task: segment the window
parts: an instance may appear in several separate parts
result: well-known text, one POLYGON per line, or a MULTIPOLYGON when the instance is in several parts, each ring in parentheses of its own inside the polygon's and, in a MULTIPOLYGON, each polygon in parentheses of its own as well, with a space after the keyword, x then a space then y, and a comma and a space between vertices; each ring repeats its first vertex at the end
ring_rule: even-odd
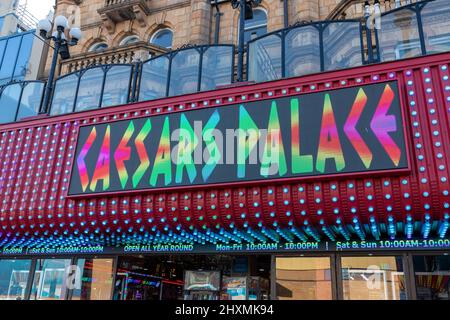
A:
POLYGON ((22 81, 27 74, 29 66, 28 66, 35 35, 28 32, 8 37, 4 37, 0 39, 0 85, 6 84, 12 80, 18 81, 22 81))
POLYGON ((113 259, 79 259, 77 265, 81 273, 80 283, 75 283, 75 288, 72 294, 72 300, 109 300, 111 297, 113 281, 113 259))
POLYGON ((199 70, 200 60, 200 52, 196 49, 190 49, 186 50, 183 50, 176 53, 172 60, 170 79, 169 96, 181 95, 198 91, 199 70))
POLYGON ((16 36, 7 40, 3 55, 3 61, 2 65, 0 69, 0 84, 8 82, 12 79, 14 70, 15 68, 15 64, 20 47, 21 43, 21 37, 16 36))
POLYGON ((245 43, 252 39, 259 37, 267 33, 267 15, 265 11, 261 9, 253 9, 253 18, 245 21, 245 26, 244 39, 245 43))
POLYGON ((127 65, 122 66, 118 65, 110 68, 107 72, 103 91, 102 102, 102 107, 114 106, 117 105, 126 104, 128 101, 128 99, 130 88, 131 75, 132 67, 127 65))
POLYGON ((342 276, 344 296, 344 300, 406 300, 405 276, 403 270, 402 256, 373 256, 371 257, 343 257, 341 261, 342 267, 342 276))
POLYGON ((134 43, 139 42, 139 37, 135 35, 131 35, 126 37, 121 41, 120 46, 125 46, 130 45, 134 43))
POLYGON ((13 85, 6 86, 1 93, 0 102, 1 109, 0 110, 0 123, 7 123, 15 121, 19 102, 22 89, 20 84, 11 84, 13 85))
POLYGON ((413 256, 415 283, 416 281, 417 299, 420 300, 450 300, 450 283, 449 279, 450 275, 450 256, 446 255, 432 255, 428 256, 413 256))
POLYGON ((332 300, 331 272, 331 263, 329 257, 276 257, 276 291, 278 300, 332 300))
POLYGON ((37 262, 36 268, 32 282, 32 289, 30 299, 33 300, 64 300, 66 296, 68 269, 72 260, 68 259, 38 259, 37 262))
POLYGON ((24 300, 26 288, 29 276, 29 272, 31 265, 31 260, 0 260, 0 300, 24 300))
POLYGON ((54 87, 52 103, 50 114, 55 115, 63 114, 72 112, 74 107, 75 99, 77 90, 78 80, 78 74, 70 74, 72 75, 65 76, 57 80, 54 87))
POLYGON ((29 117, 36 116, 39 112, 40 105, 44 90, 44 83, 40 82, 31 82, 25 86, 22 91, 21 102, 20 100, 19 108, 16 119, 18 121, 24 118, 29 117))
POLYGON ((108 45, 107 44, 103 42, 99 42, 91 46, 88 51, 91 52, 99 52, 107 49, 108 47, 108 45))
POLYGON ((172 48, 173 36, 173 32, 169 29, 163 29, 158 31, 151 37, 150 43, 163 47, 168 48, 168 49, 172 48))
POLYGON ((422 55, 419 38, 419 30, 417 20, 416 13, 408 8, 405 8, 382 15, 382 30, 377 31, 379 46, 380 57, 381 61, 390 61, 418 56, 422 55))
POLYGON ((167 93, 168 72, 169 68, 169 58, 165 55, 150 60, 143 64, 142 68, 140 89, 139 92, 139 101, 145 101, 165 97, 167 93))
POLYGON ((77 93, 75 111, 81 111, 93 109, 99 107, 100 105, 102 90, 103 83, 105 74, 102 68, 97 67, 97 68, 88 69, 82 74, 81 79, 79 83, 79 88, 77 93))

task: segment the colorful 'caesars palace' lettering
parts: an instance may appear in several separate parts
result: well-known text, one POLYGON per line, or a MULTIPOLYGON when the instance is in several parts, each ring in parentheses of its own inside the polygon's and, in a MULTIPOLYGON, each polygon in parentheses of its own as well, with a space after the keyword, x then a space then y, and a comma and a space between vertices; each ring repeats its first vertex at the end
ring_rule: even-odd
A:
POLYGON ((406 167, 406 160, 402 121, 396 82, 343 89, 322 93, 252 102, 246 104, 204 109, 90 126, 82 127, 78 143, 76 163, 71 183, 71 194, 77 194, 188 185, 317 175, 335 173, 393 169, 406 167), (228 129, 235 129, 232 160, 228 146, 224 140, 228 129), (251 153, 257 151, 259 146, 260 160, 256 163, 250 163, 251 153), (202 151, 201 163, 195 162, 195 152, 202 151), (180 133, 174 143, 173 139, 174 129, 178 129, 180 133), (201 121, 201 131, 196 130, 194 121, 201 121), (214 130, 220 131, 224 138, 218 137, 214 130), (268 134, 260 134, 264 129, 268 134), (173 155, 179 157, 174 162, 173 155), (228 167, 222 171, 221 166, 228 167))

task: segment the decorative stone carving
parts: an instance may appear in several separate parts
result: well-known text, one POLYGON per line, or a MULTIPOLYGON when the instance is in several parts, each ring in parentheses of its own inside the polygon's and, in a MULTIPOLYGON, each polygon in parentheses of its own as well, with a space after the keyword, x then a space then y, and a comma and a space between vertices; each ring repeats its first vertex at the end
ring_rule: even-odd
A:
POLYGON ((103 13, 103 14, 100 15, 104 26, 110 35, 115 33, 115 28, 116 26, 114 21, 107 15, 103 13))
POLYGON ((135 15, 136 19, 141 27, 143 28, 147 27, 147 14, 145 13, 140 5, 134 5, 133 7, 133 11, 135 15))

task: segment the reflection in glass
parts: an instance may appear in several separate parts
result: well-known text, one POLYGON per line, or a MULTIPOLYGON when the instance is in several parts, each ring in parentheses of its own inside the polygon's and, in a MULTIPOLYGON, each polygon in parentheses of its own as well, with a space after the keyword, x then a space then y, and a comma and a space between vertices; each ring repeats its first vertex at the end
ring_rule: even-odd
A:
MULTIPOLYGON (((4 52, 6 48, 7 43, 7 39, 2 39, 4 40, 0 40, 0 70, 1 70, 4 52)), ((10 80, 7 79, 1 79, 0 77, 0 86, 10 80)), ((0 73, 1 75, 1 71, 0 73)))
POLYGON ((229 46, 215 46, 207 48, 203 55, 202 68, 201 91, 214 90, 218 86, 230 84, 232 83, 233 72, 232 68, 233 58, 233 47, 229 46))
POLYGON ((142 65, 142 73, 139 94, 139 101, 146 101, 160 98, 166 96, 167 84, 168 78, 169 60, 167 56, 163 56, 150 60, 142 65))
POLYGON ((89 69, 83 73, 80 80, 79 89, 77 95, 76 102, 75 111, 81 111, 98 108, 100 106, 101 92, 103 84, 104 76, 104 70, 100 67, 89 69))
POLYGON ((16 117, 17 110, 22 89, 20 84, 14 84, 5 87, 1 93, 0 100, 0 123, 14 122, 16 117))
POLYGON ((425 43, 427 54, 431 54, 450 51, 450 8, 448 0, 435 0, 427 3, 421 12, 422 19, 422 23, 424 31, 425 43))
POLYGON ((268 81, 279 79, 282 77, 281 44, 281 37, 277 34, 272 34, 274 35, 267 36, 261 39, 250 43, 249 46, 249 57, 248 61, 249 65, 248 68, 249 72, 248 76, 248 80, 257 82, 268 81))
POLYGON ((25 86, 23 90, 19 108, 19 109, 16 121, 26 117, 36 116, 38 114, 43 93, 44 89, 44 83, 38 82, 30 82, 25 86))
POLYGON ((277 298, 280 300, 331 300, 332 296, 331 275, 330 258, 326 257, 288 257, 284 258, 276 257, 276 286, 277 298))
POLYGON ((405 8, 382 16, 382 28, 378 31, 378 35, 380 58, 381 61, 390 61, 418 56, 422 54, 417 23, 416 13, 408 8, 405 8))
POLYGON ((131 72, 132 66, 115 66, 110 69, 107 72, 103 94, 102 101, 102 107, 114 106, 128 103, 129 92, 130 88, 131 72))
POLYGON ((25 297, 25 292, 29 275, 29 271, 31 264, 31 260, 0 260, 0 300, 23 300, 25 297))
POLYGON ((415 276, 417 295, 417 299, 422 300, 450 300, 450 256, 446 255, 436 255, 432 256, 414 256, 413 261, 415 276))
POLYGON ((0 70, 0 85, 11 80, 14 70, 15 66, 15 62, 18 54, 21 42, 22 36, 15 36, 7 40, 6 48, 4 52, 2 64, 0 70))
POLYGON ((23 36, 22 41, 15 66, 13 78, 15 80, 22 80, 25 78, 28 68, 28 63, 31 55, 32 45, 33 47, 34 34, 30 33, 23 36))
POLYGON ((30 299, 33 300, 64 300, 66 297, 68 270, 70 263, 70 259, 38 259, 37 261, 36 270, 34 275, 32 289, 30 299))
POLYGON ((72 74, 72 75, 61 78, 56 81, 54 91, 50 114, 53 115, 58 115, 72 112, 73 110, 78 81, 78 74, 72 74))
POLYGON ((257 8, 258 9, 253 9, 253 18, 245 20, 244 42, 246 43, 252 39, 262 36, 267 33, 267 15, 265 11, 257 8))
POLYGON ((374 256, 370 257, 343 257, 341 261, 342 265, 342 276, 344 296, 344 300, 406 300, 405 278, 403 270, 402 258, 394 256, 381 256, 379 257, 374 256))
POLYGON ((291 77, 320 72, 321 63, 320 60, 320 50, 319 33, 318 29, 313 26, 304 26, 290 30, 286 35, 285 40, 285 50, 286 76, 291 77))
POLYGON ((173 32, 169 29, 163 29, 158 31, 158 32, 154 34, 150 42, 153 44, 166 48, 170 48, 172 47, 173 37, 173 32))
POLYGON ((326 71, 331 70, 342 69, 363 65, 362 57, 362 53, 360 33, 360 22, 335 22, 327 25, 323 32, 324 58, 324 68, 326 71))
POLYGON ((79 269, 81 278, 79 282, 75 281, 75 288, 72 295, 72 300, 107 300, 111 299, 113 275, 113 259, 79 259, 77 265, 79 269))
POLYGON ((173 96, 196 92, 198 91, 198 85, 200 54, 197 49, 188 49, 177 52, 175 56, 172 59, 172 63, 170 80, 169 95, 173 96))

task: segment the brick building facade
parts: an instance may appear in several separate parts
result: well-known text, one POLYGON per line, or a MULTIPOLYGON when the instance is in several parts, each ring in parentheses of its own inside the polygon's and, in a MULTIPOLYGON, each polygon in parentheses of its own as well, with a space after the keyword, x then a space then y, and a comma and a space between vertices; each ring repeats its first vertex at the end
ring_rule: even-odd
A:
MULTIPOLYGON (((135 42, 133 57, 126 55, 125 62, 132 60, 144 60, 149 57, 147 45, 163 30, 171 31, 173 36, 171 48, 175 49, 187 44, 209 44, 217 42, 221 44, 237 44, 238 40, 239 11, 232 8, 230 1, 218 0, 164 0, 156 1, 142 0, 132 1, 110 0, 56 0, 55 16, 62 15, 69 17, 69 23, 74 26, 80 26, 83 32, 83 37, 80 44, 70 49, 73 58, 65 64, 70 63, 70 67, 62 67, 60 73, 64 74, 87 66, 89 62, 82 62, 73 63, 74 60, 83 60, 97 56, 88 52, 111 51, 135 42)), ((335 0, 289 0, 286 9, 283 0, 263 0, 256 11, 260 10, 260 16, 267 17, 266 32, 274 31, 297 22, 359 17, 363 16, 363 1, 335 0), (285 12, 287 8, 287 19, 285 19, 285 12)), ((388 0, 382 5, 387 7, 394 6, 388 0)), ((100 62, 117 62, 111 56, 109 61, 100 62)), ((153 55, 161 52, 150 50, 153 55)))

